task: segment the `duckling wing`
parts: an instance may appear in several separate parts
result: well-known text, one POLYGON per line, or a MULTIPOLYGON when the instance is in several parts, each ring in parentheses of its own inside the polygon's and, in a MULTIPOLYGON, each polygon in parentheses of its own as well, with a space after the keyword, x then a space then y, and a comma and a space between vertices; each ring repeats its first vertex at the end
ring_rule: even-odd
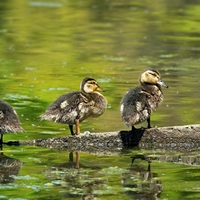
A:
POLYGON ((151 114, 151 110, 148 104, 148 94, 144 92, 143 91, 141 87, 137 87, 129 90, 122 99, 120 108, 122 119, 126 125, 130 126, 144 121, 149 118, 150 114, 151 114))
MULTIPOLYGON (((56 122, 71 124, 74 124, 75 119, 80 119, 80 121, 82 120, 84 113, 82 112, 83 108, 83 104, 85 103, 85 97, 82 96, 80 92, 71 92, 61 96, 51 104, 50 105, 45 112, 45 113, 40 116, 41 119, 43 120, 43 119, 56 122)), ((86 112, 87 112, 87 110, 83 110, 86 112)))
POLYGON ((92 110, 91 117, 98 117, 104 113, 106 109, 107 105, 107 101, 105 97, 99 93, 94 93, 89 95, 91 96, 93 103, 94 101, 94 107, 93 105, 92 110))
POLYGON ((21 127, 19 119, 17 114, 15 110, 8 104, 6 102, 0 101, 0 133, 19 132, 25 132, 25 130, 21 127))

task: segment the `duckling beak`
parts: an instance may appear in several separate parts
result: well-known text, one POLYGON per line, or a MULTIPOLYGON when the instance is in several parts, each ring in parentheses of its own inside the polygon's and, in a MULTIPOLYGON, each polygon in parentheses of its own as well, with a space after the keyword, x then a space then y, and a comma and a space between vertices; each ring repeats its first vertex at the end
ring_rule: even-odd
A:
POLYGON ((169 87, 161 80, 163 79, 159 79, 158 82, 158 84, 167 88, 169 87))
POLYGON ((98 84, 96 90, 96 91, 103 92, 105 92, 105 90, 103 90, 98 84))

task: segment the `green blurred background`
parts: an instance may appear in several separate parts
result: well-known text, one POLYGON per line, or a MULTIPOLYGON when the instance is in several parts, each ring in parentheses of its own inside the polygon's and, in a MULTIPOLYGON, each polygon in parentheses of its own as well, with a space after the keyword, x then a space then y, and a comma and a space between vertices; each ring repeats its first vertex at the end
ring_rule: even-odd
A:
MULTIPOLYGON (((22 0, 18 1, 10 0, 0 0, 0 97, 9 103, 16 109, 23 127, 28 132, 17 134, 8 134, 4 136, 4 141, 13 140, 35 139, 70 135, 67 125, 38 120, 38 116, 45 111, 48 105, 61 95, 71 91, 78 90, 82 79, 89 76, 95 78, 101 87, 107 90, 104 94, 108 101, 108 107, 106 113, 97 119, 87 119, 81 125, 81 131, 100 132, 118 131, 128 129, 121 121, 119 106, 122 97, 129 88, 139 85, 139 77, 142 71, 149 67, 153 67, 160 71, 163 80, 170 88, 163 88, 164 102, 151 116, 152 125, 157 127, 191 124, 198 124, 200 116, 199 108, 200 58, 200 0, 194 0, 156 0, 152 1, 142 0, 128 0, 124 1, 116 0, 50 0, 34 1, 22 0)), ((30 192, 25 199, 37 199, 37 193, 43 200, 54 191, 55 196, 61 194, 60 188, 45 189, 40 187, 48 182, 43 172, 47 168, 58 162, 64 162, 68 157, 63 153, 43 149, 27 147, 7 147, 3 152, 26 162, 20 173, 22 179, 14 181, 17 185, 11 185, 12 189, 18 187, 11 195, 10 189, 5 187, 0 194, 10 198, 18 197, 23 198, 18 193, 30 192), (27 174, 37 179, 26 179, 27 174), (40 195, 36 192, 40 190, 40 195)), ((156 172, 162 180, 165 189, 162 195, 162 199, 199 199, 199 167, 195 168, 154 162, 153 166, 156 172), (167 170, 172 173, 164 174, 167 170)), ((83 153, 82 162, 91 166, 95 158, 96 165, 109 170, 103 172, 102 176, 111 181, 112 189, 106 188, 96 191, 104 199, 126 199, 119 178, 129 164, 130 153, 121 156, 100 158, 83 153), (119 171, 115 171, 111 166, 119 166, 119 171), (112 179, 107 176, 111 169, 112 179)), ((86 179, 87 181, 91 179, 96 172, 86 179)), ((137 126, 146 126, 145 122, 137 126)), ((80 175, 82 180, 85 176, 80 175)))

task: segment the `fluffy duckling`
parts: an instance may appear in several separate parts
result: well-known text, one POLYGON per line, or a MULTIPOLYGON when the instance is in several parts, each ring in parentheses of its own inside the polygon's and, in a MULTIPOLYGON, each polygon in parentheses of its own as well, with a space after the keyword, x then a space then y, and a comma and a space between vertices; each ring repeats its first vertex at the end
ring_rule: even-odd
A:
POLYGON ((79 123, 89 117, 98 117, 104 113, 107 106, 107 101, 105 97, 100 93, 98 92, 103 92, 104 90, 100 87, 95 79, 91 78, 85 78, 81 83, 80 87, 80 91, 76 91, 65 94, 61 96, 51 104, 50 105, 45 112, 45 113, 39 116, 41 120, 47 120, 61 123, 68 124, 70 129, 71 135, 78 134, 80 133, 80 130, 79 123), (73 129, 73 125, 77 126, 76 127, 76 132, 74 133, 73 129))
POLYGON ((7 103, 1 100, 0 101, 0 136, 1 134, 0 141, 0 145, 2 145, 3 141, 3 134, 9 133, 24 132, 26 131, 21 127, 19 119, 17 114, 15 110, 7 103))
POLYGON ((120 105, 120 109, 123 122, 128 126, 132 126, 132 130, 136 129, 135 128, 134 125, 142 122, 146 120, 147 120, 148 124, 148 128, 150 128, 151 127, 150 122, 150 116, 151 114, 158 106, 163 100, 163 94, 160 86, 169 87, 162 81, 160 73, 156 70, 151 68, 149 68, 142 73, 140 79, 140 86, 133 88, 130 89, 125 95, 121 101, 120 105))

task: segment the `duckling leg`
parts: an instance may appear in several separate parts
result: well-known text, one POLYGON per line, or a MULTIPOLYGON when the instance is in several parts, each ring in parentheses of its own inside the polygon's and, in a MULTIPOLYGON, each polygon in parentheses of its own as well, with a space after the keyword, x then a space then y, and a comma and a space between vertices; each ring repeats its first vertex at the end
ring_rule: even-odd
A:
POLYGON ((135 132, 140 131, 142 128, 143 127, 139 128, 135 128, 133 124, 132 127, 132 131, 135 132))
POLYGON ((76 152, 76 163, 75 167, 78 169, 80 165, 80 152, 76 152))
POLYGON ((150 124, 150 116, 147 120, 148 125, 147 128, 152 128, 150 124))
POLYGON ((75 121, 76 129, 75 135, 76 133, 76 135, 80 134, 80 128, 79 123, 79 119, 76 119, 75 121))
POLYGON ((69 162, 73 162, 73 152, 70 152, 69 155, 69 162))
POLYGON ((0 134, 0 145, 4 144, 3 143, 3 134, 0 134))
POLYGON ((70 128, 71 135, 75 135, 73 129, 73 125, 69 125, 69 130, 70 128))

